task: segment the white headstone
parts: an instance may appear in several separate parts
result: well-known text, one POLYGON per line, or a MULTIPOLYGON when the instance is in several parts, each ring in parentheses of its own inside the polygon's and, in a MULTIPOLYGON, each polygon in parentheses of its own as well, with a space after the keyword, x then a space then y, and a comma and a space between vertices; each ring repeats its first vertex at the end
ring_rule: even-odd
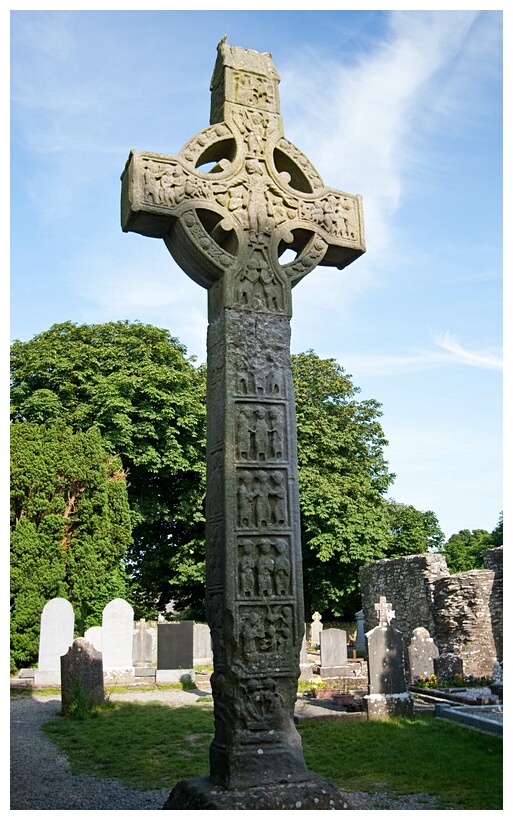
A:
POLYGON ((310 631, 310 641, 312 645, 319 645, 320 641, 320 634, 323 629, 323 625, 321 622, 321 616, 319 612, 315 612, 312 616, 312 621, 310 631))
POLYGON ((117 598, 108 603, 103 611, 102 620, 102 649, 104 674, 111 672, 133 672, 132 652, 133 644, 134 615, 132 606, 123 599, 117 598))
POLYGON ((210 629, 208 624, 198 623, 194 623, 193 628, 193 661, 194 665, 211 664, 213 659, 211 636, 210 629))
POLYGON ((347 666, 347 636, 345 630, 332 628, 321 631, 320 635, 320 671, 321 677, 333 677, 337 675, 337 671, 347 666))
POLYGON ((93 646, 96 651, 102 652, 102 626, 95 626, 88 629, 84 634, 84 638, 93 646))
POLYGON ((61 675, 60 670, 61 656, 66 654, 73 643, 74 633, 74 611, 70 602, 62 598, 56 598, 47 602, 41 614, 41 622, 39 646, 38 665, 34 679, 36 683, 44 683, 60 685, 61 675))

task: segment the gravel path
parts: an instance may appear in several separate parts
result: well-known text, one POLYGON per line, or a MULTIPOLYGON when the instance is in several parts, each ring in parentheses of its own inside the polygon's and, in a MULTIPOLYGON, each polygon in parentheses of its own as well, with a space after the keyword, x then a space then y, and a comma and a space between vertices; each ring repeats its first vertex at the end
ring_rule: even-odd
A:
MULTIPOLYGON (((66 757, 43 735, 40 726, 61 712, 60 697, 33 694, 11 696, 11 810, 161 810, 170 791, 166 788, 147 791, 141 791, 124 786, 120 781, 102 779, 83 774, 73 775, 66 757)), ((397 810, 432 810, 434 798, 424 795, 416 795, 394 799, 384 793, 369 794, 361 792, 342 793, 353 809, 362 810, 392 809, 397 810)), ((164 690, 159 693, 159 700, 177 706, 196 702, 199 693, 176 690, 164 690)), ((132 692, 111 696, 112 699, 149 701, 155 699, 155 692, 132 692)))

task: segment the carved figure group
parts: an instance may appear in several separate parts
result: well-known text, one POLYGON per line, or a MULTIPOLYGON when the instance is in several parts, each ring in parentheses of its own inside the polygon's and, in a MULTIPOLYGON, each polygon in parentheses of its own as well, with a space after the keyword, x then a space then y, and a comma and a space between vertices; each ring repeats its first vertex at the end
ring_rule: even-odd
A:
POLYGON ((257 607, 241 612, 240 635, 244 654, 247 658, 251 658, 258 653, 280 653, 292 640, 293 615, 292 606, 269 606, 265 607, 257 607))
POLYGON ((274 718, 279 717, 284 707, 284 700, 280 693, 276 691, 276 682, 270 677, 263 680, 252 678, 243 686, 244 696, 238 700, 237 707, 238 714, 248 730, 267 730, 272 726, 274 718))
POLYGON ((274 406, 267 409, 262 406, 257 406, 253 409, 244 405, 239 411, 237 419, 236 437, 237 451, 237 458, 242 461, 257 461, 261 463, 276 460, 281 460, 284 456, 284 425, 280 409, 274 406))
POLYGON ((270 472, 263 470, 252 471, 244 469, 239 476, 239 486, 237 491, 238 507, 238 524, 242 529, 255 528, 281 528, 287 524, 286 487, 284 483, 284 475, 282 471, 277 470, 270 472))
POLYGON ((240 544, 242 553, 239 559, 239 587, 240 595, 244 598, 270 598, 290 595, 291 571, 291 565, 288 557, 289 545, 287 540, 283 538, 274 539, 266 538, 259 539, 241 539, 240 544))
POLYGON ((237 367, 236 392, 240 395, 270 397, 283 396, 282 378, 279 372, 279 364, 276 360, 276 354, 269 350, 263 355, 250 357, 239 351, 237 367))

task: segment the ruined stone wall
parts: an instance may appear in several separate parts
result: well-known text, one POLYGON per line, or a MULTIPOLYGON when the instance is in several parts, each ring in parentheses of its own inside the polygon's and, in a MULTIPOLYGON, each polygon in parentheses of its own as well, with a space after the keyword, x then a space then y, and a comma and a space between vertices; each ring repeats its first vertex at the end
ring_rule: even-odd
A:
POLYGON ((364 615, 364 628, 366 633, 377 625, 377 617, 373 605, 379 601, 379 596, 385 596, 396 614, 393 623, 396 629, 402 632, 405 646, 409 645, 413 629, 422 626, 434 637, 434 623, 432 611, 433 581, 449 574, 445 558, 437 554, 426 553, 393 559, 383 559, 361 568, 360 575, 362 594, 362 608, 364 615))
POLYGON ((494 571, 477 569, 452 575, 436 580, 433 585, 433 611, 435 626, 434 638, 441 654, 453 653, 463 660, 463 673, 483 676, 491 674, 496 656, 489 606, 495 575, 494 571))
POLYGON ((383 594, 396 612, 394 626, 402 632, 405 648, 409 645, 414 628, 421 626, 428 630, 441 653, 454 653, 462 659, 464 674, 491 675, 495 659, 502 661, 503 576, 502 571, 502 547, 483 553, 485 569, 450 575, 444 556, 429 553, 393 559, 384 559, 361 568, 360 573, 365 632, 371 630, 377 622, 374 606, 383 594))

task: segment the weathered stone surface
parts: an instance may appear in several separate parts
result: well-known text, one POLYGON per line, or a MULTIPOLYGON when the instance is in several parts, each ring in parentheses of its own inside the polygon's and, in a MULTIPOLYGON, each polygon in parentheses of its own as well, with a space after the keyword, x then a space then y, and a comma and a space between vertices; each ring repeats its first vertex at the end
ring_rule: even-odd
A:
POLYGON ((378 694, 368 695, 364 697, 368 718, 375 720, 386 720, 392 717, 409 717, 413 716, 413 706, 414 702, 411 694, 404 692, 397 694, 378 694))
POLYGON ((347 634, 345 630, 330 628, 320 632, 320 664, 319 671, 322 679, 329 678, 341 677, 352 674, 347 662, 347 634))
POLYGON ((400 716, 413 714, 413 698, 407 691, 405 672, 403 635, 390 622, 395 614, 385 596, 380 596, 379 602, 373 607, 378 617, 378 626, 366 633, 367 644, 369 693, 365 698, 368 717, 374 719, 386 719, 391 716, 400 716))
POLYGON ((408 648, 409 670, 409 679, 412 683, 416 677, 428 677, 434 673, 434 659, 439 657, 439 651, 428 631, 423 627, 418 627, 413 631, 411 643, 408 648))
POLYGON ((384 694, 388 695, 406 692, 406 685, 404 664, 403 634, 390 625, 376 627, 367 633, 368 670, 369 684, 369 694, 384 694))
POLYGON ((134 666, 152 664, 154 657, 154 644, 152 632, 148 628, 145 619, 142 619, 134 625, 132 652, 132 662, 134 666))
POLYGON ((82 699, 89 709, 102 704, 104 700, 104 689, 102 655, 84 638, 76 638, 68 651, 60 660, 61 668, 61 692, 62 714, 67 716, 73 704, 82 699))
POLYGON ((362 607, 366 631, 376 624, 375 604, 382 595, 393 601, 396 614, 394 626, 403 633, 405 642, 409 644, 414 629, 420 626, 426 628, 431 635, 436 635, 433 614, 433 590, 432 585, 435 580, 449 574, 445 557, 437 554, 425 554, 410 556, 394 559, 383 559, 362 567, 360 573, 362 592, 362 607))
POLYGON ((473 570, 468 572, 455 574, 437 580, 433 585, 433 595, 435 630, 438 646, 441 654, 453 653, 462 659, 463 673, 467 675, 484 676, 491 675, 497 655, 492 626, 490 604, 496 574, 490 570, 473 570))
POLYGON ((195 623, 193 629, 193 659, 194 665, 205 664, 211 664, 213 659, 212 645, 210 631, 208 624, 195 623))
POLYGON ((393 599, 396 612, 395 625, 402 631, 406 642, 410 641, 415 628, 422 626, 432 635, 440 653, 455 653, 462 659, 465 674, 482 675, 490 674, 495 659, 501 660, 503 651, 503 604, 502 547, 482 553, 488 568, 450 575, 443 555, 425 554, 375 562, 361 569, 362 601, 366 627, 374 622, 374 604, 381 594, 393 599))
POLYGON ((132 151, 122 177, 122 228, 153 237, 162 237, 175 260, 194 281, 208 289, 207 398, 206 605, 214 656, 213 690, 215 734, 210 753, 211 781, 234 791, 285 782, 305 783, 309 778, 293 717, 304 623, 295 410, 290 355, 291 288, 318 264, 343 268, 364 252, 361 198, 326 187, 308 159, 284 137, 279 107, 278 75, 269 55, 230 46, 222 39, 212 80, 211 125, 188 141, 177 157, 132 151), (295 260, 283 263, 280 259, 286 248, 296 252, 295 260), (212 161, 215 165, 207 173, 201 168, 212 161))
POLYGON ((176 784, 163 808, 171 810, 177 809, 232 810, 347 810, 352 808, 341 796, 335 785, 308 771, 305 780, 300 783, 281 783, 242 790, 237 789, 229 791, 213 784, 209 778, 198 778, 194 780, 182 781, 176 784))
POLYGON ((319 612, 314 612, 312 616, 312 621, 310 627, 310 641, 312 645, 316 646, 320 646, 320 636, 323 630, 322 618, 319 612))

